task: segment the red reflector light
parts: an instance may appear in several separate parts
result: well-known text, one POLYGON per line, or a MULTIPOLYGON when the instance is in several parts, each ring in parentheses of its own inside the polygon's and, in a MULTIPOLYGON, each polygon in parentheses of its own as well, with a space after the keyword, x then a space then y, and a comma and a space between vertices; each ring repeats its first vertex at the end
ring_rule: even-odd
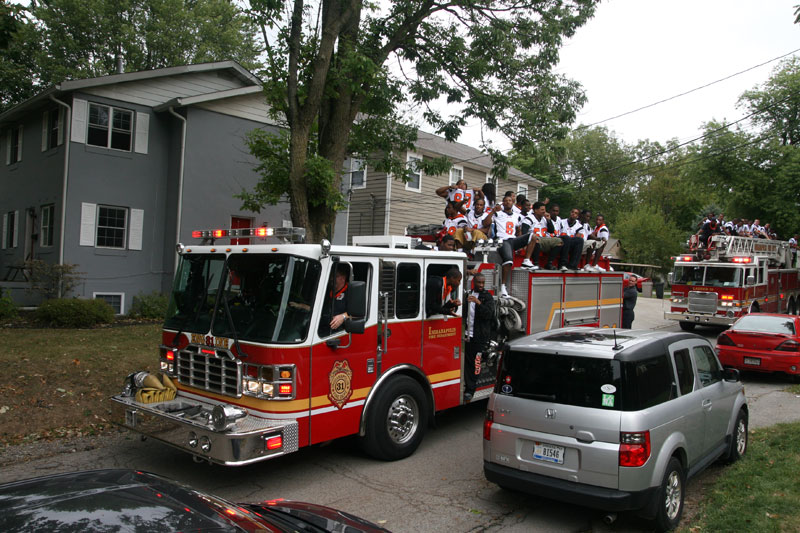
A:
POLYGON ((717 345, 734 346, 735 346, 735 343, 731 340, 729 336, 723 333, 724 334, 720 334, 717 340, 717 345))
POLYGON ((282 447, 282 436, 278 435, 280 436, 270 437, 272 438, 267 439, 266 444, 266 449, 271 450, 277 449, 282 447))
POLYGON ((258 237, 266 237, 267 235, 267 228, 265 227, 260 227, 255 229, 256 235, 258 237))
POLYGON ((216 238, 218 238, 223 237, 227 235, 227 231, 225 230, 218 229, 212 231, 212 236, 216 238))
POLYGON ((292 393, 292 384, 280 384, 279 387, 279 394, 286 395, 291 395, 292 393))
POLYGON ((224 512, 231 516, 235 516, 237 514, 235 510, 228 508, 226 508, 224 512))
POLYGON ((649 431, 643 432, 620 432, 619 466, 632 467, 639 467, 644 465, 647 461, 650 455, 650 438, 649 431))
POLYGON ((174 361, 175 357, 175 355, 174 351, 168 351, 166 354, 166 359, 170 361, 174 361))
POLYGON ((682 261, 692 261, 693 259, 693 257, 691 256, 681 256, 680 259, 682 261))
POLYGON ((195 230, 196 231, 192 231, 192 238, 202 238, 204 232, 195 230))
POLYGON ((493 422, 493 411, 487 409, 487 411, 483 426, 483 439, 489 441, 491 440, 491 430, 493 422))
POLYGON ((774 349, 777 351, 788 351, 795 352, 800 351, 800 343, 793 340, 786 340, 774 349))
POLYGON ((201 353, 203 353, 207 355, 216 355, 216 354, 215 350, 205 349, 206 348, 201 348, 201 353))

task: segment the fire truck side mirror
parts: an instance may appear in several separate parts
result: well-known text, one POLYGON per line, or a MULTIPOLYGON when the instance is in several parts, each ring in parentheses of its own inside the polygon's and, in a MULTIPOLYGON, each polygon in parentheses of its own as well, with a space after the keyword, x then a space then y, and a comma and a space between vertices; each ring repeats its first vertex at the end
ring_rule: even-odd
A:
POLYGON ((749 285, 754 285, 756 281, 755 276, 751 275, 748 275, 746 279, 746 284, 749 285))
POLYGON ((362 281, 352 281, 349 285, 347 295, 347 312, 351 317, 360 318, 366 317, 367 311, 367 291, 366 282, 362 281))
POLYGON ((672 282, 673 284, 674 274, 673 272, 669 272, 668 275, 668 281, 671 286, 672 282))

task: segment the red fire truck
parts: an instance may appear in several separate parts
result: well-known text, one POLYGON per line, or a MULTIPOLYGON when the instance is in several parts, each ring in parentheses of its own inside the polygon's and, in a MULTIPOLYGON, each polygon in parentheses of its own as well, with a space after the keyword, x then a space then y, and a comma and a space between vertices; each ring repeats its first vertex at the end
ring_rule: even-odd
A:
MULTIPOLYGON (((362 239, 361 245, 299 244, 290 241, 301 232, 291 228, 254 228, 195 233, 206 242, 196 246, 177 245, 180 259, 163 328, 159 374, 135 373, 128 377, 124 391, 112 399, 125 406, 124 426, 192 454, 198 460, 227 465, 243 465, 280 456, 307 446, 350 435, 359 435, 367 453, 389 461, 410 455, 420 443, 427 426, 437 411, 463 404, 464 325, 461 316, 427 315, 425 303, 429 282, 455 268, 463 273, 476 268, 484 273, 489 291, 498 285, 499 267, 486 261, 490 251, 484 246, 482 263, 468 263, 465 253, 415 250, 416 239, 401 237, 362 239), (348 316, 341 329, 331 330, 332 310, 340 293, 333 290, 336 273, 347 277, 346 304, 348 316), (260 238, 267 235, 283 239, 282 243, 270 244, 260 238), (235 244, 218 244, 229 237, 235 244)), ((507 312, 497 340, 566 325, 618 326, 621 316, 622 277, 620 273, 535 272, 514 268, 510 298, 495 299, 507 312)), ((494 383, 496 341, 485 355, 474 401, 487 397, 494 383)))
POLYGON ((669 309, 665 311, 665 318, 679 321, 682 330, 690 331, 697 325, 729 325, 742 315, 751 312, 767 312, 797 314, 800 303, 800 285, 798 281, 798 265, 788 242, 737 236, 714 235, 708 249, 699 248, 675 258, 674 270, 670 275, 672 292, 669 309))

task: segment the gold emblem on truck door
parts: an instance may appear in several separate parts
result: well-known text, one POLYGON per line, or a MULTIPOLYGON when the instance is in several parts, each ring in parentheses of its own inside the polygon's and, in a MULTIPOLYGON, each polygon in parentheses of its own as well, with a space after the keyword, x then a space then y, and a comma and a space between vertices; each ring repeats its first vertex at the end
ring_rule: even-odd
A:
POLYGON ((351 382, 352 376, 352 371, 349 367, 347 360, 342 361, 336 361, 329 375, 330 391, 328 395, 329 400, 339 409, 342 409, 344 405, 350 398, 352 394, 351 382))

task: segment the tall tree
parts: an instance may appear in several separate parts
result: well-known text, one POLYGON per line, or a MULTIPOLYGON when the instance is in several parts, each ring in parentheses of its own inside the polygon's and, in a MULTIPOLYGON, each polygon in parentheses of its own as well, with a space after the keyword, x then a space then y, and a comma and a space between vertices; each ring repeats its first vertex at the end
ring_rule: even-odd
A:
POLYGON ((763 86, 744 92, 738 103, 754 114, 751 120, 765 130, 771 130, 782 144, 797 146, 800 142, 800 58, 793 57, 784 61, 775 69, 767 82, 763 86))
POLYGON ((269 65, 265 75, 267 102, 289 130, 285 141, 258 134, 253 139, 253 151, 268 161, 286 160, 286 178, 262 164, 263 180, 259 187, 242 195, 246 207, 256 209, 275 200, 276 194, 289 194, 293 223, 307 227, 311 241, 322 238, 343 198, 328 192, 339 190, 342 166, 348 152, 364 156, 381 153, 377 167, 403 179, 409 171, 395 153, 412 146, 416 130, 396 112, 401 103, 411 103, 423 111, 424 118, 449 140, 457 138, 468 117, 480 118, 488 128, 505 132, 516 146, 564 135, 584 97, 577 84, 551 72, 563 39, 569 36, 592 15, 597 0, 394 0, 380 4, 351 0, 291 1, 251 0, 254 17, 261 23, 268 46, 269 65), (441 110, 445 101, 460 108, 448 117, 441 110))
POLYGON ((7 50, 0 50, 4 73, 6 69, 17 75, 0 80, 0 105, 7 106, 13 104, 43 88, 63 80, 100 76, 115 73, 120 60, 125 71, 134 71, 194 63, 233 59, 252 69, 259 68, 258 26, 231 0, 37 0, 26 7, 14 6, 18 24, 7 50))

